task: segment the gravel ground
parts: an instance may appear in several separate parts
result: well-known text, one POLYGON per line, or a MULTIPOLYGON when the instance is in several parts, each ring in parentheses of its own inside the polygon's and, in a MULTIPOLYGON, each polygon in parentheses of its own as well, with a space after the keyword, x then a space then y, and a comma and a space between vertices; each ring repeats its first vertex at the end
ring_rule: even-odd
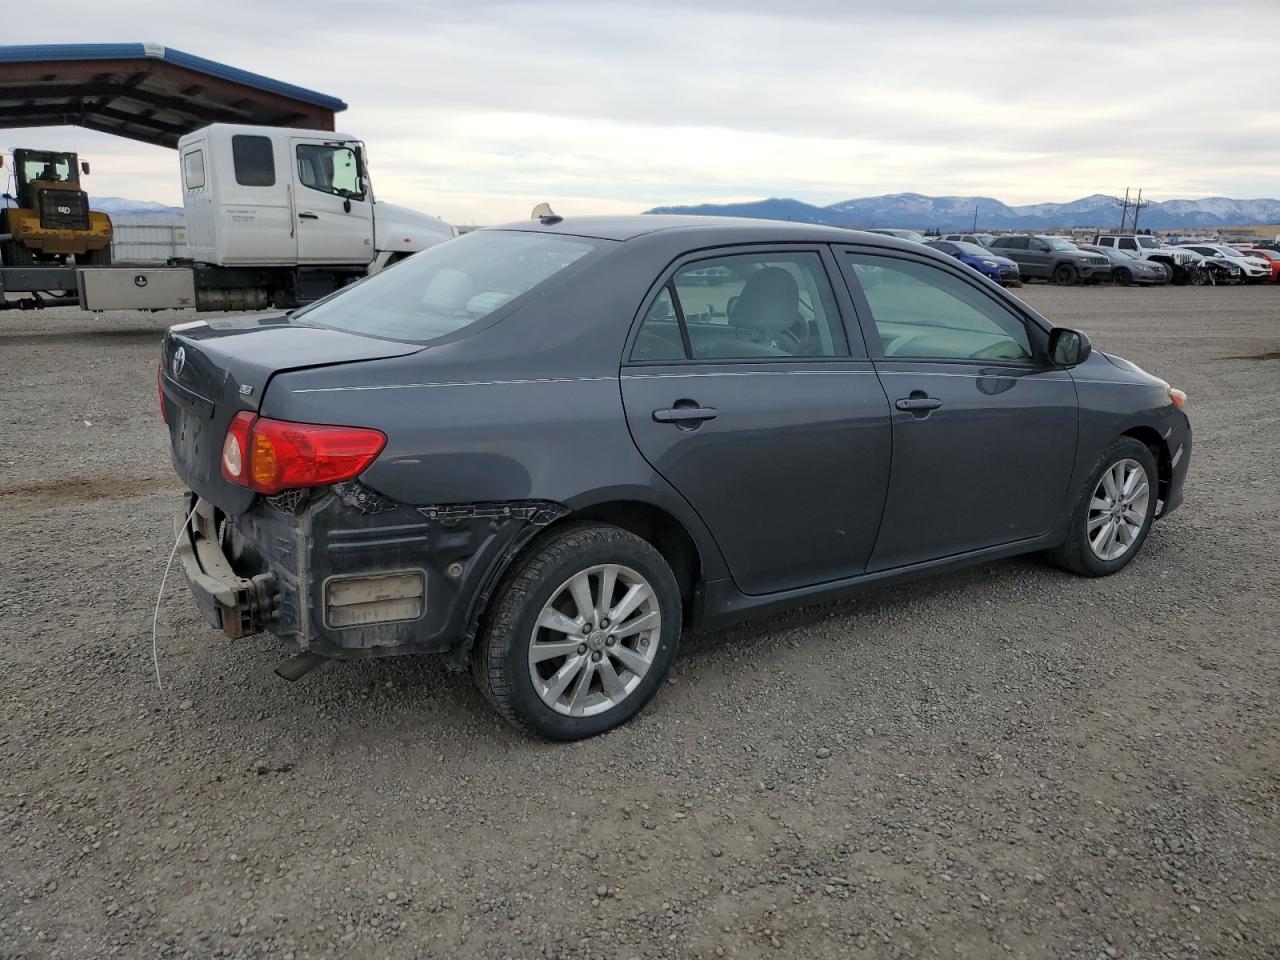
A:
POLYGON ((229 642, 200 623, 178 577, 159 606, 161 694, 152 673, 149 629, 177 491, 156 409, 154 367, 165 316, 0 315, 0 644, 0 957, 880 957, 1276 957, 1280 952, 1280 564, 1280 419, 1280 289, 1066 289, 1035 285, 1020 292, 1030 303, 1189 391, 1197 445, 1184 508, 1158 525, 1140 558, 1116 578, 1076 579, 1025 557, 686 642, 671 683, 634 724, 589 742, 563 747, 527 741, 498 721, 468 682, 428 658, 331 666, 290 687, 271 674, 281 652, 268 637, 229 642))

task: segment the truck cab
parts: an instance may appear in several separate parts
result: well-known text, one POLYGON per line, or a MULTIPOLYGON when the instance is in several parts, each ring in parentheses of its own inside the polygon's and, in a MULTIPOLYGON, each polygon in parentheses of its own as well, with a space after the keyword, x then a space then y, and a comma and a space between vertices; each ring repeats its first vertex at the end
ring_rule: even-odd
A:
POLYGON ((197 263, 220 267, 326 267, 361 273, 374 272, 392 261, 457 235, 453 228, 436 218, 375 201, 363 143, 350 135, 325 131, 215 123, 180 139, 178 146, 189 253, 197 263))

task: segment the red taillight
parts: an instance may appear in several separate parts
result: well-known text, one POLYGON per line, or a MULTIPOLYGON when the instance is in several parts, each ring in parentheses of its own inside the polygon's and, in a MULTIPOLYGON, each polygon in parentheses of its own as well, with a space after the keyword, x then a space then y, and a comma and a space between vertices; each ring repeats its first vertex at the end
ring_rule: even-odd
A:
POLYGON ((326 485, 352 479, 368 468, 385 446, 386 438, 380 431, 365 428, 298 423, 269 419, 244 411, 235 416, 228 428, 222 452, 222 475, 229 481, 265 494, 272 494, 285 489, 326 485))
POLYGON ((168 423, 162 379, 162 366, 158 363, 157 367, 156 382, 159 400, 160 411, 164 424, 168 423))

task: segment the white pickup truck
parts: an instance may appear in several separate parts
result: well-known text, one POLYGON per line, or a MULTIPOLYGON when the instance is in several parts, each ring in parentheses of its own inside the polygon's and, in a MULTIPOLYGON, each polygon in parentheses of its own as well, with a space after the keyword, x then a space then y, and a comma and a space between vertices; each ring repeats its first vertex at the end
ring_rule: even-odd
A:
POLYGON ((1145 260, 1161 263, 1168 269, 1173 283, 1187 283, 1193 280, 1198 258, 1192 255, 1188 251, 1165 246, 1159 238, 1149 235, 1098 234, 1094 241, 1097 246, 1117 248, 1145 260))

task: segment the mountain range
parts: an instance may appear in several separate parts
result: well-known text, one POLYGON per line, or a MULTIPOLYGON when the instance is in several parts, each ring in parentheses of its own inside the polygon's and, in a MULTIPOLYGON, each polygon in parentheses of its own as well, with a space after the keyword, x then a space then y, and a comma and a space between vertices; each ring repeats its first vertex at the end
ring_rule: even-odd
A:
POLYGON ((97 197, 90 195, 90 208, 116 216, 149 216, 153 215, 182 216, 184 211, 182 207, 175 207, 153 201, 140 201, 117 197, 97 197))
MULTIPOLYGON (((1121 207, 1115 198, 1100 193, 1067 203, 1046 203, 1012 206, 990 197, 928 196, 915 193, 901 193, 842 201, 821 207, 793 199, 772 198, 748 202, 657 207, 646 213, 753 217, 853 227, 892 227, 916 229, 972 229, 976 207, 978 230, 1005 230, 1119 226, 1121 207)), ((1140 227, 1164 230, 1280 223, 1280 199, 1237 200, 1218 196, 1195 200, 1152 201, 1141 210, 1140 227)))

